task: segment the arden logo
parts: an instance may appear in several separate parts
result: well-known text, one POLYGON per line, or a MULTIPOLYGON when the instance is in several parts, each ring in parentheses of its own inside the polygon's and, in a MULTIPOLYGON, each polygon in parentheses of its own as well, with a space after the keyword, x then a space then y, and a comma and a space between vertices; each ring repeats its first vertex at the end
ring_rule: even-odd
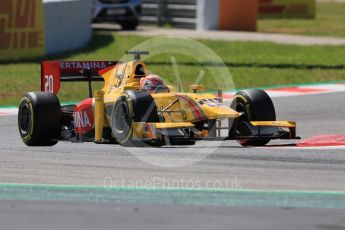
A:
POLYGON ((44 54, 44 40, 43 17, 43 6, 41 0, 0 0, 0 59, 6 60, 19 58, 40 56, 44 54))

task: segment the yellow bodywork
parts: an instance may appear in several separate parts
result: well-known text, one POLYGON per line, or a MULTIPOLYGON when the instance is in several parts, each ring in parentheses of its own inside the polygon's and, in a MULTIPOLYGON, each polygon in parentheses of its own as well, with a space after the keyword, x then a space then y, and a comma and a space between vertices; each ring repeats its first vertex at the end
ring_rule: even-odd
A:
POLYGON ((147 73, 146 66, 143 62, 135 61, 131 61, 133 62, 129 62, 118 64, 111 68, 101 76, 104 80, 104 86, 101 90, 104 94, 104 103, 112 103, 116 102, 117 98, 126 90, 139 90, 140 86, 140 79, 147 73), (142 69, 140 74, 136 74, 136 70, 142 69))
POLYGON ((203 94, 181 93, 172 92, 166 93, 151 94, 158 108, 158 112, 162 112, 166 122, 194 122, 211 119, 236 118, 240 115, 235 111, 228 107, 222 106, 217 100, 216 96, 212 94, 203 94), (168 110, 164 111, 164 107, 165 108, 175 102, 168 110), (206 103, 202 104, 203 100, 206 103))
MULTIPOLYGON (((199 93, 183 93, 175 92, 170 85, 170 92, 164 93, 151 94, 157 106, 158 113, 164 117, 164 122, 160 123, 153 123, 153 129, 192 127, 195 122, 212 119, 235 118, 239 117, 239 113, 226 106, 222 106, 215 95, 207 93, 203 94, 199 93)), ((101 139, 102 131, 101 127, 105 126, 101 119, 104 119, 104 105, 109 104, 114 104, 119 96, 123 94, 125 90, 140 90, 140 80, 148 73, 146 65, 140 61, 130 61, 132 62, 121 63, 109 68, 101 75, 104 80, 104 86, 96 95, 95 132, 96 141, 101 139), (99 102, 103 99, 103 103, 99 102), (103 112, 99 111, 103 109, 103 112)), ((146 124, 133 123, 133 135, 139 137, 153 137, 150 133, 146 131, 146 124)), ((190 89, 195 91, 203 88, 199 86, 194 86, 190 89)), ((110 119, 106 123, 112 124, 110 119)))
MULTIPOLYGON (((239 116, 237 112, 228 107, 221 106, 217 101, 217 97, 213 94, 180 93, 175 92, 172 90, 168 93, 163 93, 151 94, 156 104, 159 111, 165 108, 176 100, 179 101, 171 107, 167 113, 163 113, 166 122, 193 122, 196 120, 205 118, 209 119, 228 118, 236 118, 239 116), (202 105, 199 101, 205 101, 202 105)), ((145 76, 148 72, 144 63, 139 61, 133 61, 116 65, 116 66, 110 69, 105 73, 102 76, 105 82, 104 86, 102 89, 104 96, 104 103, 114 103, 121 94, 126 90, 140 90, 140 79, 145 76)))
MULTIPOLYGON (((193 85, 190 88, 193 93, 185 93, 175 92, 173 88, 169 86, 171 92, 151 94, 156 104, 158 114, 165 119, 159 123, 133 122, 133 138, 143 138, 156 139, 155 130, 166 129, 173 129, 193 127, 195 123, 202 121, 215 120, 228 118, 233 119, 237 118, 241 115, 236 111, 227 106, 222 105, 216 95, 208 93, 196 93, 203 90, 203 86, 193 85)), ((111 126, 110 116, 105 116, 105 109, 106 105, 112 106, 120 96, 124 94, 126 90, 140 90, 140 80, 148 74, 146 65, 140 61, 133 61, 129 62, 121 63, 108 68, 100 73, 104 80, 104 86, 100 91, 96 92, 95 103, 96 101, 95 124, 95 137, 96 141, 100 141, 102 136, 102 130, 105 125, 111 126), (104 121, 101 120, 108 119, 104 121)), ((294 122, 282 121, 266 122, 257 122, 255 121, 250 123, 254 126, 274 126, 288 128, 295 133, 296 125, 294 122)), ((204 136, 208 134, 202 131, 199 135, 204 136)))
POLYGON ((254 126, 264 126, 275 127, 292 128, 296 128, 296 122, 290 121, 251 121, 250 123, 254 126))
POLYGON ((288 128, 290 131, 290 135, 291 137, 295 137, 296 135, 296 122, 292 121, 251 121, 250 123, 254 126, 269 127, 273 127, 288 128))
POLYGON ((194 124, 193 124, 189 122, 182 122, 170 123, 166 122, 158 123, 135 122, 133 122, 133 138, 136 139, 156 139, 156 130, 170 129, 174 129, 184 127, 182 128, 194 127, 194 124))

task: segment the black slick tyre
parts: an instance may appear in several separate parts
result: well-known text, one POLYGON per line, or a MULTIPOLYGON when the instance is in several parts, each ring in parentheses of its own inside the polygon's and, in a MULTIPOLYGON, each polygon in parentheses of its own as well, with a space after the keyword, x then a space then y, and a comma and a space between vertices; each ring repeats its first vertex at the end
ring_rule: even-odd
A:
MULTIPOLYGON (((243 119, 249 122, 252 121, 276 121, 276 114, 274 106, 272 101, 268 94, 265 91, 257 89, 252 89, 250 90, 246 90, 240 91, 236 94, 232 103, 231 108, 243 114, 241 117, 234 121, 234 128, 229 132, 233 132, 236 127, 240 121, 239 119, 243 119)), ((271 140, 239 140, 238 142, 243 146, 263 146, 267 144, 271 140)), ((241 133, 241 130, 237 130, 237 131, 241 133)))
POLYGON ((52 146, 56 144, 60 135, 61 129, 61 110, 60 103, 58 99, 55 95, 51 93, 39 92, 31 92, 26 94, 25 94, 21 101, 19 108, 18 115, 18 127, 20 135, 24 143, 29 146, 52 146))

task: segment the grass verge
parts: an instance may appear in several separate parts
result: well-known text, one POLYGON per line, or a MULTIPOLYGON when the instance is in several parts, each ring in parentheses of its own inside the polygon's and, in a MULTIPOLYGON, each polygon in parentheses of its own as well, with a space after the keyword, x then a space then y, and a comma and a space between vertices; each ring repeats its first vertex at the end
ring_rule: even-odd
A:
POLYGON ((315 19, 260 19, 258 22, 258 27, 260 32, 281 33, 291 34, 308 35, 328 36, 341 37, 345 37, 345 3, 335 2, 317 2, 317 13, 315 19))
MULTIPOLYGON (((263 42, 233 42, 201 40, 201 42, 213 50, 220 56, 231 73, 236 88, 247 88, 279 85, 313 83, 341 80, 345 80, 345 46, 302 46, 286 45, 263 42)), ((7 63, 0 63, 0 105, 17 105, 23 94, 29 91, 38 91, 40 87, 40 65, 38 60, 7 63)), ((93 39, 85 49, 47 58, 51 60, 117 60, 128 50, 149 38, 137 36, 123 36, 108 32, 96 32, 93 39)), ((205 69, 205 76, 201 82, 206 85, 208 89, 216 89, 218 85, 207 77, 208 72, 203 63, 196 62, 193 58, 177 55, 176 58, 183 83, 188 86, 194 81, 202 69, 205 69)), ((165 54, 149 58, 147 62, 149 69, 171 83, 175 83, 175 75, 170 60, 170 54, 165 54)), ((87 96, 87 85, 83 83, 64 83, 59 94, 61 101, 79 100, 87 96)), ((101 83, 95 83, 95 88, 101 87, 101 83)))

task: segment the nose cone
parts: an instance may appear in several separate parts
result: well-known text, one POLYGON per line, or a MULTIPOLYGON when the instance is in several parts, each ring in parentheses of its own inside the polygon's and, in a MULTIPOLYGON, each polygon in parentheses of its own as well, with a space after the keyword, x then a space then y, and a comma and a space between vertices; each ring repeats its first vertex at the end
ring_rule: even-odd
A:
POLYGON ((205 104, 201 106, 202 109, 209 119, 213 119, 230 118, 237 118, 240 116, 238 112, 234 110, 229 107, 222 105, 219 103, 208 103, 210 104, 205 104))

